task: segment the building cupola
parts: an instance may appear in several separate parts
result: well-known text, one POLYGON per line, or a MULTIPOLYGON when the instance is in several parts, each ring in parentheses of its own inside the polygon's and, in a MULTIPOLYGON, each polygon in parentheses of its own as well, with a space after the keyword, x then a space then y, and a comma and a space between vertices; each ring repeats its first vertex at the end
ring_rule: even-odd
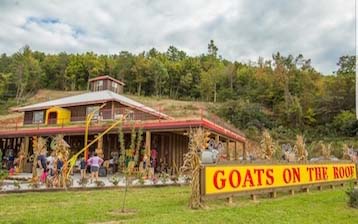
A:
POLYGON ((113 78, 109 76, 99 76, 88 80, 90 81, 89 82, 89 90, 93 92, 97 91, 108 90, 118 94, 122 94, 123 92, 123 88, 125 84, 123 82, 113 78))

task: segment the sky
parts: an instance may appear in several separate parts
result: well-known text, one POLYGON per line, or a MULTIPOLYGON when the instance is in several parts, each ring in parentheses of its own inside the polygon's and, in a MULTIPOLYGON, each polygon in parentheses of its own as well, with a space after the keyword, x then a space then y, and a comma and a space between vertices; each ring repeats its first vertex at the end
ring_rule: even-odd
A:
POLYGON ((271 60, 272 54, 279 51, 284 55, 290 54, 294 56, 301 54, 306 58, 310 58, 314 67, 323 74, 330 74, 337 69, 337 63, 341 55, 355 55, 355 42, 354 29, 355 25, 354 0, 261 0, 257 1, 245 0, 114 0, 49 0, 45 1, 19 0, 0 0, 0 53, 12 54, 18 51, 25 45, 29 45, 31 49, 51 53, 65 52, 70 53, 79 53, 90 51, 100 54, 113 54, 123 51, 137 53, 155 48, 161 51, 165 51, 172 45, 194 56, 206 53, 209 41, 213 39, 219 50, 219 55, 228 60, 244 62, 255 61, 260 57, 271 60))

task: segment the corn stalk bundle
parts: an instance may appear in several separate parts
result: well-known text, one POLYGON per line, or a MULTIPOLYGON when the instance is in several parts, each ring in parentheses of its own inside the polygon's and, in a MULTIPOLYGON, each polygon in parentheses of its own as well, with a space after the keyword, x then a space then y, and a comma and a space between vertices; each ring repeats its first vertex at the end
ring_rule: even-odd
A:
POLYGON ((32 173, 32 177, 31 181, 34 185, 35 184, 37 183, 39 179, 38 178, 37 169, 38 157, 41 153, 45 153, 47 150, 47 141, 45 138, 41 137, 34 136, 32 139, 33 149, 33 158, 32 173))
POLYGON ((123 126, 123 122, 120 122, 118 126, 118 138, 119 142, 120 150, 119 166, 120 171, 124 171, 125 167, 125 148, 124 139, 123 126))
POLYGON ((322 157, 326 160, 329 160, 331 155, 331 144, 325 144, 321 141, 320 141, 321 153, 322 157))
POLYGON ((135 150, 136 154, 135 154, 134 158, 136 165, 139 161, 140 153, 143 137, 143 130, 141 126, 138 131, 136 145, 135 150))
POLYGON ((67 175, 68 168, 67 165, 69 157, 70 152, 69 147, 70 147, 67 143, 63 138, 63 135, 57 135, 53 140, 53 147, 55 154, 55 156, 63 162, 63 166, 61 171, 62 172, 58 174, 59 180, 60 178, 59 185, 61 187, 67 187, 68 180, 67 175))
POLYGON ((189 139, 189 151, 184 156, 184 163, 180 170, 183 173, 188 173, 191 178, 191 196, 189 202, 189 208, 195 209, 203 207, 200 196, 200 172, 201 162, 200 158, 201 152, 205 150, 207 146, 209 139, 209 132, 205 131, 201 128, 197 128, 199 129, 192 130, 188 133, 189 139))
POLYGON ((343 159, 348 160, 354 160, 354 150, 347 145, 348 144, 343 144, 342 149, 343 147, 343 159))
POLYGON ((294 151, 296 155, 297 160, 300 161, 307 161, 308 154, 308 150, 307 152, 306 147, 303 136, 301 135, 297 135, 296 143, 294 147, 294 151))
MULTIPOLYGON (((96 155, 103 159, 104 158, 103 147, 103 137, 102 137, 98 139, 97 145, 98 145, 96 149, 95 148, 95 152, 98 154, 96 155)), ((96 135, 95 137, 97 137, 96 135)))
POLYGON ((271 160, 275 152, 275 148, 274 143, 272 138, 267 130, 264 130, 263 133, 263 137, 260 143, 261 149, 261 154, 262 159, 269 160, 271 160))
POLYGON ((20 152, 19 150, 17 157, 19 166, 18 164, 18 171, 16 171, 20 173, 23 172, 26 160, 25 156, 25 152, 24 143, 21 144, 20 152))

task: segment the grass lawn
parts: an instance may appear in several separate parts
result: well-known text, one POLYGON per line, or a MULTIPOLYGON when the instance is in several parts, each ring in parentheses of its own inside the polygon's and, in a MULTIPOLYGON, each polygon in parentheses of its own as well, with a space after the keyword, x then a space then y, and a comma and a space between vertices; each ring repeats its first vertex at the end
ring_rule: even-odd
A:
POLYGON ((276 199, 258 197, 256 202, 249 200, 248 197, 242 198, 234 198, 234 205, 228 207, 224 200, 209 201, 207 209, 199 210, 190 210, 187 206, 190 192, 189 187, 144 188, 135 188, 129 189, 127 197, 127 208, 137 210, 131 214, 120 214, 124 189, 75 192, 33 193, 0 195, 0 223, 123 223, 250 223, 345 223, 358 223, 358 209, 349 208, 346 203, 347 198, 344 192, 345 188, 338 188, 334 190, 314 191, 307 193, 298 193, 293 196, 279 194, 276 199))

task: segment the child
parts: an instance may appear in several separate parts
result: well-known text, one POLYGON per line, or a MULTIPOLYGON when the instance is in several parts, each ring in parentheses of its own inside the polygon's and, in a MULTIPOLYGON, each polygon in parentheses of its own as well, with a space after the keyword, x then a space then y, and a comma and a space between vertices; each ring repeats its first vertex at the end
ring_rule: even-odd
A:
POLYGON ((86 162, 84 158, 85 157, 81 157, 80 164, 81 179, 87 178, 86 177, 86 162))

